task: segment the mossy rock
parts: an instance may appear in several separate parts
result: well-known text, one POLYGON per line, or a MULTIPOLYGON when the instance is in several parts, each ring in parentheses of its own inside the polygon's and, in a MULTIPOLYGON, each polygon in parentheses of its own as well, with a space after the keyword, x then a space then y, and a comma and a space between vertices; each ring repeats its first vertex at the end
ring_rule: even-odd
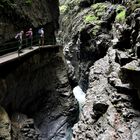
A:
POLYGON ((84 22, 87 23, 91 23, 97 20, 98 20, 98 16, 97 18, 95 15, 90 14, 85 16, 84 17, 84 22))
POLYGON ((140 3, 138 4, 133 4, 132 7, 131 7, 133 12, 138 8, 140 8, 140 3))
POLYGON ((30 5, 32 4, 32 0, 26 0, 25 3, 25 4, 30 5))
POLYGON ((92 29, 92 35, 94 35, 95 36, 98 32, 100 28, 100 27, 101 26, 97 25, 93 27, 95 28, 92 29))
POLYGON ((61 15, 62 14, 63 14, 68 10, 68 6, 67 5, 63 5, 59 7, 61 15))
POLYGON ((7 140, 11 140, 10 132, 11 130, 11 125, 9 117, 7 113, 4 108, 0 106, 0 138, 7 140))
POLYGON ((104 11, 108 6, 108 4, 104 3, 98 3, 94 4, 91 6, 92 10, 104 11))
POLYGON ((91 7, 93 11, 95 13, 95 17, 96 16, 99 18, 101 18, 104 14, 108 6, 108 4, 104 3, 95 3, 97 4, 93 4, 91 7))
POLYGON ((124 22, 126 18, 126 8, 123 6, 119 5, 116 10, 117 16, 116 14, 116 19, 114 19, 118 22, 124 22))

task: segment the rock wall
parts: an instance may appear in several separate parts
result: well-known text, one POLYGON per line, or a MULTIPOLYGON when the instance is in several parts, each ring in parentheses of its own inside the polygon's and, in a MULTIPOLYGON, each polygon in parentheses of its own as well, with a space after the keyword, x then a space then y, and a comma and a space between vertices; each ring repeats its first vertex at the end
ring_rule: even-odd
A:
POLYGON ((140 139, 139 130, 140 130, 139 125, 140 112, 139 103, 139 55, 139 19, 140 16, 139 1, 118 1, 115 5, 110 2, 99 1, 102 2, 93 1, 97 3, 91 3, 91 1, 85 0, 69 2, 67 1, 61 8, 61 16, 64 16, 61 20, 62 27, 64 27, 60 33, 64 37, 65 43, 64 53, 69 65, 69 75, 72 81, 75 77, 81 87, 86 93, 86 102, 83 109, 83 113, 80 117, 79 122, 73 127, 73 140, 122 140, 131 140, 140 139))
POLYGON ((4 1, 6 2, 1 1, 0 4, 1 8, 0 9, 0 43, 1 45, 6 41, 12 40, 15 35, 15 34, 21 30, 27 31, 30 27, 32 27, 35 35, 37 34, 37 30, 38 28, 43 26, 45 30, 45 37, 47 41, 51 43, 55 42, 55 37, 54 33, 59 27, 58 23, 59 13, 59 1, 57 0, 52 1, 50 0, 38 0, 34 2, 35 1, 29 0, 31 1, 19 0, 15 0, 14 2, 10 1, 12 2, 4 1))
MULTIPOLYGON (((71 126, 76 119, 75 115, 77 111, 76 102, 74 99, 68 79, 64 60, 61 47, 44 48, 36 50, 26 55, 16 59, 12 60, 0 65, 0 84, 1 82, 0 91, 0 103, 7 111, 12 121, 13 127, 16 126, 18 133, 21 128, 22 133, 30 130, 26 130, 35 128, 31 125, 35 125, 39 129, 40 133, 40 138, 49 139, 56 139, 63 138, 67 132, 67 128, 71 126), (27 128, 28 124, 30 124, 31 128, 27 128), (33 122, 30 118, 34 119, 34 124, 33 122)), ((32 134, 26 135, 19 134, 18 138, 23 139, 30 138, 36 134, 32 134)), ((17 133, 14 127, 13 131, 16 136, 17 133)))

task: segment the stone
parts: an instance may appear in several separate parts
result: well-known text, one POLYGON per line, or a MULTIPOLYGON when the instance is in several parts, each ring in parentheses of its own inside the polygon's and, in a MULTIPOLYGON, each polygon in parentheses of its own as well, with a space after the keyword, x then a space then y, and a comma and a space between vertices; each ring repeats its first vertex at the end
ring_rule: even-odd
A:
POLYGON ((0 107, 0 139, 5 140, 11 140, 11 124, 8 114, 5 109, 1 106, 0 107))
POLYGON ((130 57, 128 53, 123 51, 117 50, 116 52, 116 56, 115 61, 121 65, 122 66, 132 61, 133 59, 134 58, 130 57))
POLYGON ((93 105, 93 112, 96 114, 94 115, 100 116, 104 114, 107 110, 109 105, 105 103, 99 102, 95 103, 93 105))
POLYGON ((133 88, 138 90, 138 95, 140 99, 140 79, 139 81, 140 77, 140 65, 139 61, 134 60, 134 61, 131 62, 127 64, 121 68, 122 78, 123 81, 125 82, 129 82, 130 84, 133 88))
POLYGON ((81 0, 79 4, 79 7, 84 8, 88 7, 92 4, 90 0, 81 0))

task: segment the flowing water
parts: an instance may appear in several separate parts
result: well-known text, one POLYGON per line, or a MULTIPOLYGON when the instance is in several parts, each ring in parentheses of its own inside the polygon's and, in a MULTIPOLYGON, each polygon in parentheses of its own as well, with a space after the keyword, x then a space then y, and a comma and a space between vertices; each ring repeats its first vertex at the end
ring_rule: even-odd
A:
MULTIPOLYGON (((85 103, 85 94, 81 88, 79 87, 81 86, 77 86, 73 89, 73 93, 79 104, 79 113, 80 111, 79 117, 82 112, 82 109, 85 103)), ((72 132, 73 134, 72 130, 73 129, 69 127, 67 130, 65 140, 71 140, 72 138, 72 134, 73 136, 72 132)))
POLYGON ((73 89, 73 93, 79 104, 79 106, 80 114, 82 111, 82 109, 85 103, 85 94, 81 88, 79 87, 81 86, 77 86, 73 89))

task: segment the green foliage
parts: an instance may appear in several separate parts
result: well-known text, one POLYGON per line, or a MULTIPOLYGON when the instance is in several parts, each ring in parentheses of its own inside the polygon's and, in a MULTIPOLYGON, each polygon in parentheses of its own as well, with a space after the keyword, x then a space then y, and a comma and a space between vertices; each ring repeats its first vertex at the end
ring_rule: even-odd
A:
POLYGON ((97 3, 95 4, 94 4, 91 6, 93 10, 99 10, 100 8, 100 11, 104 11, 106 9, 107 5, 106 3, 97 3))
POLYGON ((94 27, 92 31, 92 34, 95 36, 99 30, 101 28, 99 27, 101 26, 98 25, 94 26, 94 27))
POLYGON ((68 10, 68 6, 64 5, 63 5, 59 7, 61 15, 62 14, 63 14, 68 10))
POLYGON ((123 11, 118 14, 117 13, 116 20, 117 21, 122 22, 126 21, 125 20, 126 11, 124 9, 123 11))
POLYGON ((124 22, 126 17, 126 10, 124 6, 121 6, 119 5, 116 10, 117 14, 116 17, 116 21, 120 22, 124 22))
POLYGON ((94 15, 89 14, 89 15, 84 16, 84 22, 87 23, 92 23, 94 21, 99 20, 97 19, 99 18, 94 15))
POLYGON ((108 6, 106 3, 95 3, 97 4, 93 4, 91 7, 93 11, 98 18, 101 18, 104 14, 108 6))
POLYGON ((25 4, 31 5, 32 4, 32 0, 25 0, 25 4))

